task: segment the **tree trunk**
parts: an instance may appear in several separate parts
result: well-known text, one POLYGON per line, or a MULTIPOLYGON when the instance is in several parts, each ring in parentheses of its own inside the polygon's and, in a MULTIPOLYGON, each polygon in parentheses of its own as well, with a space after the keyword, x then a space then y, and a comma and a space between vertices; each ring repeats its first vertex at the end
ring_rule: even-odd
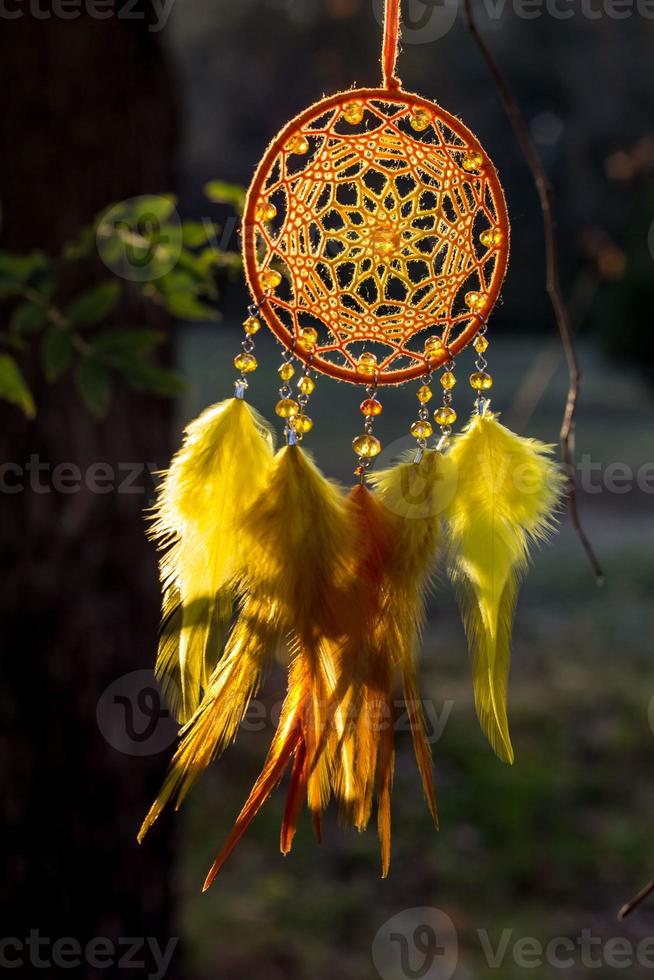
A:
MULTIPOLYGON (((0 949, 1 967, 21 963, 24 973, 89 977, 158 975, 153 939, 163 951, 175 935, 172 830, 165 817, 141 849, 136 843, 137 828, 159 785, 169 748, 168 730, 159 724, 153 738, 138 741, 152 703, 140 693, 144 716, 132 718, 133 705, 128 703, 142 679, 126 678, 103 698, 103 692, 117 678, 153 664, 159 604, 154 554, 145 537, 143 513, 153 486, 143 466, 166 463, 169 453, 170 404, 150 396, 118 393, 105 423, 94 423, 78 400, 69 376, 48 387, 34 369, 31 379, 36 391, 38 419, 28 423, 13 409, 2 403, 2 461, 15 464, 2 487, 2 563, 4 583, 0 615, 3 648, 0 670, 2 793, 0 797, 3 842, 8 858, 0 883, 4 907, 2 935, 13 940, 0 949), (105 466, 101 492, 88 487, 89 467, 101 461, 105 466), (129 489, 127 463, 141 466, 129 489), (85 946, 102 936, 110 942, 85 946), (54 945, 68 936, 74 943, 54 945)), ((0 195, 2 199, 2 248, 16 252, 39 248, 54 254, 107 204, 133 195, 171 190, 175 132, 174 100, 159 37, 141 20, 105 19, 35 19, 24 5, 22 18, 6 23, 0 36, 0 77, 7 96, 0 119, 0 195)), ((128 324, 143 325, 143 309, 127 309, 128 324)), ((169 972, 179 980, 178 947, 169 972)))

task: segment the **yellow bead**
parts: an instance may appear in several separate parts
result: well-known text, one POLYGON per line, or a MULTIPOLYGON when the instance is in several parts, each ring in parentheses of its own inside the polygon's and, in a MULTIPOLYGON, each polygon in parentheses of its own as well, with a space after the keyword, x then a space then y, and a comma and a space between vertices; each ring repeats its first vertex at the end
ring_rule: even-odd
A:
POLYGON ((255 317, 251 316, 246 319, 243 323, 243 329, 247 335, 254 335, 259 331, 261 327, 261 323, 259 319, 255 317))
POLYGON ((489 390, 492 386, 493 380, 490 374, 481 370, 470 375, 470 384, 472 388, 478 391, 482 391, 489 390))
POLYGON ((306 154, 309 149, 309 143, 305 136, 301 134, 295 134, 286 144, 285 148, 287 152, 302 155, 306 154))
POLYGON ((423 420, 418 420, 411 425, 410 432, 413 437, 417 439, 428 439, 432 434, 433 428, 430 422, 423 420))
POLYGON ((382 239, 374 242, 374 251, 382 258, 387 258, 394 253, 396 246, 393 241, 386 239, 382 239))
POLYGON ((489 343, 486 337, 482 335, 478 335, 475 339, 473 343, 474 348, 477 353, 482 354, 488 349, 489 343))
POLYGON ((363 401, 360 405, 360 409, 363 414, 370 417, 377 417, 382 413, 383 407, 379 401, 373 398, 370 398, 363 401))
POLYGON ((288 398, 282 398, 277 403, 275 407, 275 411, 278 416, 284 419, 290 419, 295 417, 299 412, 299 405, 294 399, 288 398))
POLYGON ((296 433, 303 435, 309 432, 313 427, 313 422, 311 418, 303 414, 295 416, 290 423, 296 433))
POLYGON ((310 395, 314 391, 315 387, 315 382, 309 375, 305 375, 300 378, 297 386, 299 391, 303 394, 310 395))
POLYGON ((270 201, 260 201, 255 208, 255 218, 259 221, 271 221, 277 216, 277 208, 270 201))
POLYGON ((375 437, 369 434, 366 434, 355 437, 352 443, 352 448, 356 455, 365 458, 371 458, 377 456, 381 450, 381 442, 375 437))
POLYGON ((457 415, 454 409, 450 406, 441 406, 434 414, 434 419, 439 426, 451 425, 456 421, 457 415))
POLYGON ((422 385, 418 390, 416 394, 419 401, 423 404, 425 404, 429 402, 433 396, 433 393, 431 389, 428 385, 422 385))
POLYGON ((365 350, 358 358, 357 367, 359 373, 366 375, 373 375, 377 371, 378 365, 376 354, 365 350))
POLYGON ((444 350, 443 344, 440 338, 432 336, 426 339, 424 346, 424 353, 428 358, 432 358, 441 355, 444 350))
POLYGON ((257 360, 252 354, 243 352, 237 355, 234 359, 234 365, 236 369, 244 373, 249 373, 255 371, 258 366, 257 360))
POLYGON ((265 289, 274 289, 279 286, 282 280, 282 276, 278 271, 271 269, 266 269, 261 276, 261 281, 265 289))
POLYGON ((308 327, 301 329, 297 341, 298 345, 305 351, 310 352, 314 350, 318 339, 318 332, 312 327, 308 327))
POLYGON ((475 291, 471 291, 465 294, 465 302, 468 307, 473 310, 480 310, 486 305, 486 298, 483 293, 475 291))
POLYGON ((424 132, 429 126, 432 118, 429 112, 423 108, 415 107, 412 111, 410 119, 410 124, 412 129, 417 132, 424 132))
POLYGON ((363 120, 364 114, 364 104, 360 101, 356 100, 346 104, 343 109, 342 114, 343 118, 349 123, 353 125, 359 124, 363 120))
POLYGON ((443 388, 448 391, 453 389, 456 384, 456 378, 454 374, 450 371, 446 371, 440 378, 440 383, 443 388))
POLYGON ((502 245, 503 237, 502 232, 497 228, 495 229, 488 229, 482 232, 480 236, 480 241, 483 246, 490 247, 502 245))
POLYGON ((484 165, 484 159, 481 153, 477 152, 470 152, 463 158, 462 165, 463 169, 469 172, 478 170, 484 165))
POLYGON ((295 367, 290 363, 284 363, 279 367, 278 371, 280 378, 284 381, 288 381, 294 376, 295 372, 295 367))

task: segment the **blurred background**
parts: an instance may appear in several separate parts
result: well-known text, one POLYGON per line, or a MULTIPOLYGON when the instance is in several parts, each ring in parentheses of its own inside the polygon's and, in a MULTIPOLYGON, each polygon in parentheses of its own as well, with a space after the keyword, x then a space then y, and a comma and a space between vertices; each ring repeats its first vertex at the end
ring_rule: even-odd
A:
MULTIPOLYGON (((443 582, 432 598, 420 669, 432 735, 442 830, 434 833, 415 771, 409 733, 398 733, 391 876, 380 881, 376 833, 343 832, 330 813, 320 848, 303 819, 292 855, 283 860, 276 849, 284 793, 275 793, 208 895, 199 894, 203 878, 261 767, 273 727, 252 725, 202 780, 179 814, 165 814, 139 849, 135 834, 164 774, 174 737, 151 676, 160 617, 156 557, 143 532, 156 470, 166 465, 187 419, 229 393, 247 298, 238 267, 235 208, 268 141, 286 120, 325 93, 379 80, 380 4, 369 0, 188 0, 45 4, 16 2, 0 11, 0 79, 6 96, 0 120, 0 336, 2 569, 0 697, 4 865, 1 965, 21 975, 170 976, 177 980, 426 978, 473 980, 568 976, 651 975, 654 952, 654 900, 618 923, 617 909, 654 874, 652 842, 654 731, 654 513, 654 359, 651 338, 654 291, 654 11, 645 3, 570 0, 537 4, 476 2, 480 27, 509 80, 554 187, 564 291, 570 306, 584 377, 576 437, 580 509, 607 578, 601 591, 565 515, 558 536, 538 554, 518 605, 511 685, 511 711, 517 762, 510 770, 493 756, 476 723, 463 633, 451 591, 443 582), (436 908, 454 923, 443 959, 422 955, 414 924, 427 924, 436 908), (125 271, 125 256, 163 229, 174 249, 157 254, 156 276, 125 271), (391 963, 374 940, 397 915, 409 958, 391 963), (110 205, 144 196, 155 224, 134 228, 135 204, 120 205, 117 240, 101 216, 110 205), (544 946, 563 937, 575 951, 525 959, 516 944, 531 938, 544 946), (53 943, 71 937, 85 952, 55 955, 53 943), (105 937, 104 959, 86 945, 105 937), (487 946, 504 951, 494 967, 487 946)), ((539 200, 490 78, 457 5, 406 0, 407 33, 399 69, 405 85, 460 115, 490 152, 507 190, 514 248, 502 304, 493 316, 490 367, 496 379, 492 403, 515 430, 556 442, 568 386, 564 359, 545 291, 539 200)), ((350 482, 358 392, 324 381, 314 395, 312 451, 328 475, 350 482)), ((384 461, 401 449, 414 393, 400 388, 384 398, 384 461)), ((275 344, 262 336, 252 402, 270 417, 277 385, 275 344)), ((261 697, 270 708, 284 695, 282 670, 273 672, 261 697)))

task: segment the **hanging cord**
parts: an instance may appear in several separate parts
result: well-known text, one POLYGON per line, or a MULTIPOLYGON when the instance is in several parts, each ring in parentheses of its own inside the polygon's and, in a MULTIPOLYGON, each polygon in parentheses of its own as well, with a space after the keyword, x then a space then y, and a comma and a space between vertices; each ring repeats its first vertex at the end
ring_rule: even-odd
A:
POLYGON ((382 52, 383 87, 388 90, 397 90, 401 88, 401 82, 395 73, 396 64, 399 50, 400 24, 400 0, 385 0, 384 34, 382 52))

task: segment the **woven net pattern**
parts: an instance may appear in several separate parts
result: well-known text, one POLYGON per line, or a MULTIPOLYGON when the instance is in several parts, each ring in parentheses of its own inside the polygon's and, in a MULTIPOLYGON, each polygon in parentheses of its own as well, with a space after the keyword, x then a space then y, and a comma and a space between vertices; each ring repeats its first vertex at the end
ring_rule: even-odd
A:
POLYGON ((377 383, 398 383, 422 375, 450 358, 474 338, 495 302, 507 267, 509 232, 505 203, 496 172, 473 135, 460 122, 435 105, 401 91, 354 90, 313 106, 285 128, 271 145, 258 170, 248 196, 244 225, 244 253, 249 284, 269 325, 285 345, 307 359, 297 342, 302 330, 311 326, 318 336, 310 355, 313 368, 343 380, 363 381, 356 366, 362 351, 372 351, 378 359, 377 383), (435 358, 424 351, 427 338, 439 338, 443 345, 435 358))

